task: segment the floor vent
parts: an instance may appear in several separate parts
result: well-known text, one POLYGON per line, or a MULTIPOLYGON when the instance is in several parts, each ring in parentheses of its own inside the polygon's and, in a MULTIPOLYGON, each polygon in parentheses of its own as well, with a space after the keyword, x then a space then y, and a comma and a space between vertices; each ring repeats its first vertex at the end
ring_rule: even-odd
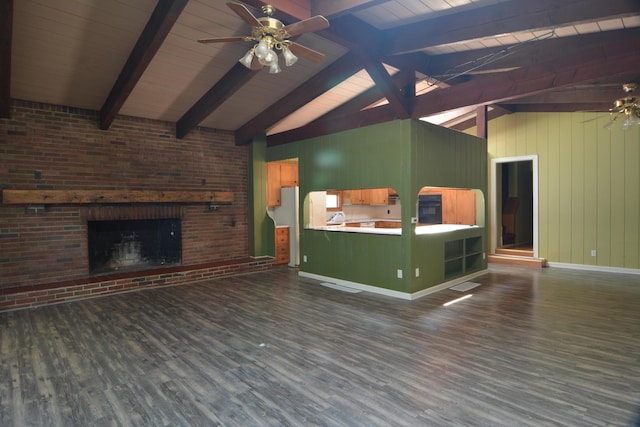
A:
POLYGON ((480 283, 470 282, 464 282, 457 285, 450 287, 449 289, 458 291, 463 292, 465 292, 478 286, 480 286, 480 283))
POLYGON ((362 292, 361 290, 349 287, 336 284, 327 282, 321 282, 320 285, 334 289, 349 293, 358 293, 362 292))

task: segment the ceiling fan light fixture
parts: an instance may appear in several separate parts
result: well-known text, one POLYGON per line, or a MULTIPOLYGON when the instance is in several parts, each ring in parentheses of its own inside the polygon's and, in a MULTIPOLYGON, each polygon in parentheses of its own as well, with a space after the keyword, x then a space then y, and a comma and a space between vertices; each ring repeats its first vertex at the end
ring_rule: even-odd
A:
POLYGON ((634 126, 640 125, 640 110, 632 108, 625 112, 625 119, 622 125, 622 129, 625 130, 629 129, 634 126))
POLYGON ((254 48, 251 48, 239 61, 241 64, 250 69, 251 69, 251 65, 254 58, 254 48))
POLYGON ((289 48, 285 46, 282 49, 283 56, 285 61, 285 65, 288 67, 293 65, 298 61, 298 57, 297 56, 293 54, 289 48))
POLYGON ((278 62, 278 60, 276 52, 271 49, 269 49, 263 57, 258 57, 260 64, 267 66, 271 66, 273 64, 278 62))
POLYGON ((266 56, 271 49, 270 48, 266 40, 266 38, 262 38, 259 42, 255 47, 254 52, 255 56, 260 60, 261 60, 266 57, 266 56))
POLYGON ((271 74, 276 74, 281 72, 281 69, 279 65, 277 59, 275 62, 270 65, 269 72, 271 74))

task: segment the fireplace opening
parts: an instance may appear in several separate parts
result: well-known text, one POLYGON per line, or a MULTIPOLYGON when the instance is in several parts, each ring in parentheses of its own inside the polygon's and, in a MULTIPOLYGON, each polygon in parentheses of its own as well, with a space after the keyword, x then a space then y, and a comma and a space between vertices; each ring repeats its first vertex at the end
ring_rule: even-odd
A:
POLYGON ((115 272, 137 271, 162 266, 175 266, 181 264, 181 219, 151 219, 149 220, 124 220, 88 221, 89 270, 92 275, 115 272))

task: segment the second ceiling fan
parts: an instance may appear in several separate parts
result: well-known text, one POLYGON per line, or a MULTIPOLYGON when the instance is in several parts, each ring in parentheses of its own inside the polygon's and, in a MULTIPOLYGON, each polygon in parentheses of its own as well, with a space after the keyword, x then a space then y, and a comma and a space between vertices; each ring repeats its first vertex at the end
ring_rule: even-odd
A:
POLYGON ((235 2, 228 2, 227 6, 252 27, 251 36, 245 36, 199 39, 199 43, 212 43, 246 41, 253 41, 257 43, 238 61, 248 68, 256 70, 268 65, 270 73, 279 73, 281 70, 278 63, 277 50, 282 51, 286 66, 292 66, 297 60, 297 55, 313 62, 319 62, 324 58, 323 54, 293 41, 290 39, 302 34, 321 30, 330 26, 327 19, 319 15, 287 25, 272 16, 276 9, 269 5, 262 6, 264 17, 256 18, 243 4, 235 2))

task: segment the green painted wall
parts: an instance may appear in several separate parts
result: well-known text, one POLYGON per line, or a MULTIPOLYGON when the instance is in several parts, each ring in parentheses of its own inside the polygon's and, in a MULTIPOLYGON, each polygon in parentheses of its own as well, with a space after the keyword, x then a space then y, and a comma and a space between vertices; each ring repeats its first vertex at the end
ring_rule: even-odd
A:
MULTIPOLYGON (((478 189, 476 204, 486 218, 485 195, 487 191, 487 145, 485 140, 463 133, 422 122, 413 122, 414 128, 412 146, 413 154, 411 195, 413 195, 412 206, 416 206, 418 192, 423 186, 452 187, 478 189)), ((486 253, 486 241, 485 228, 426 236, 416 236, 412 234, 411 244, 412 264, 412 291, 415 292, 443 282, 445 278, 444 267, 444 244, 448 241, 471 237, 480 236, 486 253), (415 268, 419 268, 419 276, 415 277, 415 268)), ((486 255, 480 263, 482 269, 486 268, 486 255)), ((415 216, 415 210, 410 214, 415 216)))
POLYGON ((608 115, 593 113, 519 113, 501 117, 489 123, 488 151, 490 158, 537 155, 539 164, 539 255, 552 262, 638 269, 640 265, 640 126, 623 132, 617 123, 612 131, 602 128, 608 122, 608 115), (590 256, 594 248, 597 256, 590 256))
MULTIPOLYGON (((411 218, 416 216, 417 193, 423 185, 455 186, 486 189, 486 142, 475 137, 413 120, 391 122, 284 145, 267 148, 265 161, 272 161, 297 158, 299 169, 300 199, 303 204, 309 192, 330 189, 391 187, 397 190, 402 204, 402 236, 331 232, 301 228, 300 238, 301 260, 303 255, 307 255, 307 262, 301 261, 300 270, 306 272, 408 293, 439 284, 444 280, 442 262, 442 241, 430 236, 415 236, 411 218), (420 268, 420 277, 415 277, 415 267, 420 268), (397 270, 403 270, 402 278, 397 277, 397 270)), ((264 189, 264 183, 256 180, 257 185, 264 189)), ((478 229, 476 233, 484 234, 484 229, 478 229)), ((301 225, 303 221, 303 209, 301 209, 301 225)))
POLYGON ((250 146, 249 155, 249 178, 250 182, 249 189, 249 219, 251 223, 249 238, 250 238, 250 254, 255 257, 264 256, 273 256, 275 252, 274 230, 273 221, 268 221, 266 210, 266 137, 262 136, 254 139, 250 146))

